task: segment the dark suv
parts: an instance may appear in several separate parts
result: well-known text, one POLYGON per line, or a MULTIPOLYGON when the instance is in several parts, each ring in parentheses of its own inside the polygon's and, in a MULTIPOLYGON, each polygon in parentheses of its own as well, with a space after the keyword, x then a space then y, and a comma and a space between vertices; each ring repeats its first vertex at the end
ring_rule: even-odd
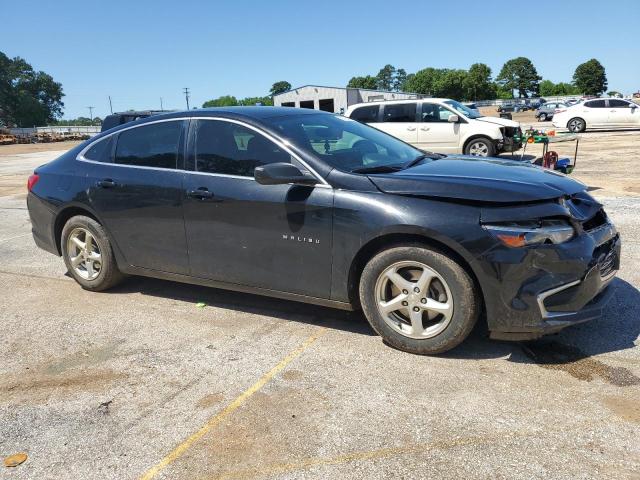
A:
POLYGON ((28 206, 36 245, 63 258, 70 273, 84 289, 100 291, 116 285, 125 274, 142 275, 260 294, 346 309, 361 308, 375 331, 397 348, 420 354, 444 352, 462 342, 484 311, 492 337, 503 339, 534 338, 599 316, 611 295, 610 283, 619 267, 621 239, 599 203, 585 191, 585 186, 560 174, 525 163, 424 153, 386 133, 341 116, 312 110, 270 107, 238 107, 167 114, 126 124, 91 139, 36 170, 29 180, 28 206))
POLYGON ((155 111, 153 110, 137 111, 129 111, 111 114, 105 117, 102 123, 101 132, 105 131, 118 126, 141 119, 156 115, 167 113, 167 111, 155 111))

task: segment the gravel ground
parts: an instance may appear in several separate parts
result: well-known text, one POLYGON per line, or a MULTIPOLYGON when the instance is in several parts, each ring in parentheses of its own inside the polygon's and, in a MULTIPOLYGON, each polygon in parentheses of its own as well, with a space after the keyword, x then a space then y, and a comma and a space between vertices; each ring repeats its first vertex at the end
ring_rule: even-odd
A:
MULTIPOLYGON (((133 278, 109 293, 84 292, 67 276, 62 260, 36 248, 31 238, 23 185, 30 170, 60 153, 44 152, 2 156, 0 151, 0 446, 0 457, 26 451, 29 459, 18 467, 0 469, 1 479, 251 478, 312 479, 413 478, 640 478, 640 351, 639 232, 640 197, 612 182, 592 191, 602 201, 624 237, 622 269, 616 282, 617 293, 606 316, 537 342, 523 344, 488 341, 480 325, 460 348, 440 357, 420 357, 392 350, 374 335, 361 314, 157 280, 133 278)), ((583 179, 597 170, 600 156, 605 167, 623 156, 638 157, 640 134, 628 134, 619 142, 606 133, 591 134, 575 176, 583 179)), ((629 184, 640 180, 637 168, 620 172, 608 170, 594 178, 624 174, 629 184)))

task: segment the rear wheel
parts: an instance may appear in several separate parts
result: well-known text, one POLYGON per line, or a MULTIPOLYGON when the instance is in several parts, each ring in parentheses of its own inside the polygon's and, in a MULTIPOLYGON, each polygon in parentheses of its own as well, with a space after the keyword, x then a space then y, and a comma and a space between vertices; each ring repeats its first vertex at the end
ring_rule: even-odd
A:
POLYGON ((547 121, 547 117, 546 113, 540 113, 538 119, 541 122, 547 121))
POLYGON ((483 157, 490 157, 495 155, 495 148, 493 142, 486 138, 474 138, 469 141, 465 147, 464 152, 467 156, 468 155, 483 157))
POLYGON ((420 246, 402 246, 383 251, 370 260, 363 271, 360 284, 360 299, 365 314, 372 327, 389 344, 401 350, 418 354, 438 354, 454 348, 469 335, 478 317, 479 301, 473 282, 467 272, 458 264, 443 253, 420 246))
POLYGON ((69 272, 73 277, 83 288, 94 291, 100 291, 108 289, 120 282, 124 276, 118 269, 108 236, 100 224, 92 218, 84 216, 74 216, 68 220, 62 231, 61 242, 62 255, 69 272))
POLYGON ((577 118, 573 118, 568 122, 567 126, 568 130, 574 133, 580 133, 585 131, 586 129, 586 122, 581 118, 575 117, 577 118))

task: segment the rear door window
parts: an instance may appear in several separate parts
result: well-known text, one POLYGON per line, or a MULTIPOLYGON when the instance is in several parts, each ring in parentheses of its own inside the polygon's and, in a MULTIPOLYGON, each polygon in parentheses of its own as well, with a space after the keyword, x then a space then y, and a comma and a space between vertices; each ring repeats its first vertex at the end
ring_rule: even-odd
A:
POLYGON ((623 100, 617 99, 609 99, 609 106, 612 108, 630 108, 630 104, 627 102, 623 100))
POLYGON ((99 141, 92 146, 85 152, 84 157, 85 159, 94 161, 103 162, 111 162, 113 142, 113 135, 99 141))
POLYGON ((378 122, 379 109, 379 105, 372 105, 370 106, 365 106, 354 109, 350 117, 354 120, 359 121, 363 123, 371 123, 378 122))
POLYGON ((408 103, 406 104, 386 104, 384 108, 383 122, 416 122, 416 103, 408 103))
POLYGON ((121 132, 118 137, 114 163, 126 165, 171 169, 177 169, 178 152, 183 125, 183 121, 167 121, 133 128, 121 132))

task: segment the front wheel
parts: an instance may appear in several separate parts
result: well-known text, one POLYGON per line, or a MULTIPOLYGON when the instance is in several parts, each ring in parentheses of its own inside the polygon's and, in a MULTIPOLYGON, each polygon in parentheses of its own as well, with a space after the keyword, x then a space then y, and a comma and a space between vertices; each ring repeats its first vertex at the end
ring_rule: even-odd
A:
POLYGON ((568 122, 567 126, 568 130, 574 133, 580 133, 585 131, 586 129, 586 122, 581 118, 573 118, 568 122))
POLYGON ((476 138, 469 141, 465 147, 464 152, 467 155, 482 157, 490 157, 495 155, 495 147, 492 141, 488 139, 484 138, 476 138))
POLYGON ((541 113, 538 118, 539 121, 542 122, 547 121, 547 115, 545 113, 541 113))
POLYGON ((384 250, 371 259, 364 268, 360 283, 360 299, 364 313, 372 327, 389 345, 404 351, 417 354, 437 354, 450 350, 462 342, 470 333, 478 317, 480 306, 480 301, 473 282, 468 273, 456 262, 441 252, 420 246, 403 246, 384 250))

